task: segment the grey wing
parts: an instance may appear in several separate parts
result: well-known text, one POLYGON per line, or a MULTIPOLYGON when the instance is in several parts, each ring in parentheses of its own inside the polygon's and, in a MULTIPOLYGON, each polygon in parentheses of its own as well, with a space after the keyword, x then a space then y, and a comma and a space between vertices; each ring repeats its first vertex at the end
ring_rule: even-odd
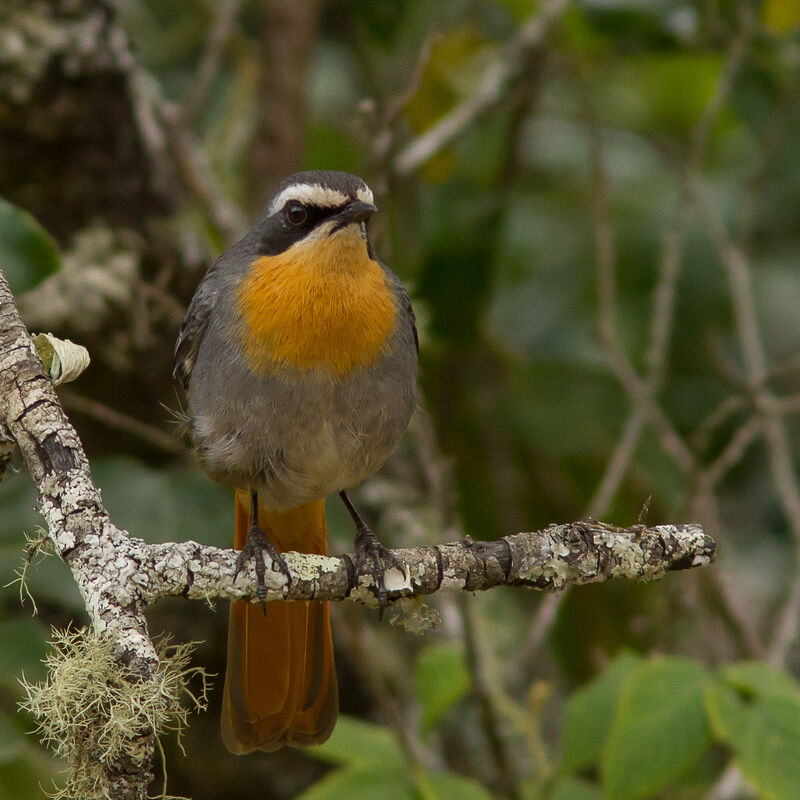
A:
POLYGON ((415 315, 407 289, 398 276, 386 265, 381 262, 378 262, 388 275, 401 304, 406 312, 412 331, 417 355, 419 355, 419 342, 415 315))
POLYGON ((223 300, 235 285, 237 281, 246 271, 253 258, 258 254, 255 248, 259 232, 255 229, 221 254, 209 269, 201 281, 190 304, 180 330, 175 350, 173 374, 187 389, 198 351, 213 312, 220 313, 223 300))
POLYGON ((405 307, 408 314, 412 329, 416 352, 419 356, 419 341, 415 314, 407 291, 403 286, 403 298, 405 302, 405 307))
POLYGON ((190 304, 180 330, 175 349, 173 371, 173 376, 187 389, 200 343, 207 328, 210 316, 216 302, 218 293, 214 274, 217 264, 215 263, 210 269, 199 285, 197 290, 190 304))

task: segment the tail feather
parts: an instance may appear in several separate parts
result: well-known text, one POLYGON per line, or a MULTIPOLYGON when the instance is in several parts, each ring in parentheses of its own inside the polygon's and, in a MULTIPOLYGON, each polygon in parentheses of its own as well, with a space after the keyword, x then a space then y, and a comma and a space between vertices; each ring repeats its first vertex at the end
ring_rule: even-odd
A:
MULTIPOLYGON (((268 603, 265 615, 261 607, 242 601, 233 601, 231 605, 228 644, 228 660, 223 701, 222 734, 225 745, 231 752, 244 753, 257 749, 272 751, 286 745, 301 746, 319 744, 328 738, 334 726, 338 712, 338 695, 327 603, 295 601, 268 603)), ((259 506, 259 523, 269 539, 282 552, 290 550, 326 554, 325 502, 321 500, 283 513, 259 506)), ((235 548, 242 549, 249 524, 249 499, 246 492, 236 492, 235 548)))

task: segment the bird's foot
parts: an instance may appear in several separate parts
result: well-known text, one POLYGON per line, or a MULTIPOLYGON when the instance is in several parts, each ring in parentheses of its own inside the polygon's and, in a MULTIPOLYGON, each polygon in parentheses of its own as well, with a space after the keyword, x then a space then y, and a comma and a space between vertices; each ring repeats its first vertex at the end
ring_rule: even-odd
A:
POLYGON ((273 569, 277 566, 278 570, 287 577, 287 586, 291 587, 291 574, 284 558, 259 527, 253 526, 248 531, 245 545, 238 555, 234 577, 234 581, 250 559, 254 557, 257 580, 257 595, 263 606, 266 607, 266 584, 265 579, 266 569, 264 555, 268 555, 271 560, 273 569))
POLYGON ((382 545, 373 531, 365 525, 361 525, 357 528, 355 543, 355 567, 358 573, 365 572, 373 578, 376 589, 376 595, 379 605, 379 619, 382 619, 384 609, 388 599, 388 594, 385 584, 384 576, 387 570, 393 567, 400 567, 400 562, 382 545))

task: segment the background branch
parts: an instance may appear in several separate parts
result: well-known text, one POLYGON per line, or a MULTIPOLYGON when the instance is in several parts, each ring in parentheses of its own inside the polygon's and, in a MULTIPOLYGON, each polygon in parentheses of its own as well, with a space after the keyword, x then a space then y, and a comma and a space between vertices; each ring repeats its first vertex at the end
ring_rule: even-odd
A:
MULTIPOLYGON (((57 393, 81 436, 59 429, 61 410, 48 399, 35 406, 36 382, 7 383, 15 410, 0 428, 0 570, 5 584, 19 566, 20 530, 28 531, 30 555, 46 538, 32 509, 41 505, 71 566, 92 569, 111 554, 119 582, 73 578, 59 559, 38 559, 23 581, 40 612, 30 619, 11 588, 0 603, 0 728, 20 758, 0 758, 0 786, 20 785, 19 800, 32 800, 60 766, 30 739, 30 716, 17 713, 19 673, 41 681, 50 633, 84 617, 80 586, 98 628, 123 659, 113 683, 161 681, 168 662, 159 649, 156 663, 137 639, 170 630, 181 642, 202 641, 195 658, 223 680, 225 619, 204 604, 157 600, 158 594, 252 597, 253 575, 231 582, 230 497, 191 464, 164 410, 177 403, 169 365, 175 333, 203 269, 247 226, 276 181, 297 168, 339 168, 361 174, 379 197, 371 244, 408 285, 418 314, 425 410, 381 473, 355 492, 368 518, 413 566, 387 576, 398 597, 387 613, 416 629, 440 615, 441 633, 418 639, 379 622, 368 578, 331 608, 343 716, 328 750, 284 750, 270 756, 197 758, 216 738, 217 714, 199 716, 184 737, 188 760, 164 737, 173 792, 204 800, 220 793, 285 800, 324 790, 328 780, 363 791, 363 749, 351 726, 382 747, 374 779, 400 797, 632 794, 614 775, 662 792, 744 795, 742 773, 760 796, 800 797, 800 776, 771 762, 759 777, 747 736, 724 718, 752 674, 743 731, 763 730, 794 753, 800 734, 775 720, 767 698, 778 672, 789 708, 800 696, 788 686, 800 667, 800 544, 797 228, 793 217, 800 171, 791 146, 800 131, 796 8, 784 2, 584 4, 547 0, 531 11, 488 0, 457 4, 179 2, 10 0, 0 14, 0 254, 27 326, 79 341, 94 359, 78 385, 57 393), (656 523, 689 518, 721 546, 718 566, 649 585, 613 580, 571 591, 433 592, 446 561, 456 579, 449 588, 505 580, 524 559, 570 583, 586 561, 631 547, 644 558, 667 535, 656 523), (715 709, 698 692, 692 705, 712 739, 696 745, 691 769, 648 756, 668 749, 666 729, 679 700, 667 691, 634 709, 640 676, 682 663, 694 687, 701 672, 732 701, 715 709), (39 221, 31 244, 56 241, 49 274, 3 248, 39 221), (649 527, 620 532, 585 520, 555 531, 547 523, 581 516, 634 521, 650 494, 649 527), (20 435, 47 474, 48 501, 37 501, 11 431, 20 435), (83 447, 95 480, 75 487, 70 463, 83 447), (640 737, 635 726, 652 709, 664 721, 640 737), (597 742, 583 758, 571 747, 586 729, 597 742), (504 540, 503 533, 533 528, 542 532, 504 540), (604 734, 593 726, 611 713, 615 722, 604 734)), ((321 563, 290 557, 301 596, 341 596, 355 583, 347 556, 321 563)), ((352 545, 349 518, 328 503, 329 548, 339 554, 352 545)), ((109 763, 101 782, 141 769, 151 744, 147 730, 133 764, 109 763)), ((271 597, 285 595, 283 577, 270 572, 271 597)), ((668 739, 685 743, 682 712, 668 739)))
MULTIPOLYGON (((145 606, 170 594, 190 599, 241 598, 256 599, 255 570, 251 569, 234 582, 237 552, 189 543, 148 544, 114 527, 94 486, 84 451, 46 376, 18 314, 5 277, 0 270, 0 417, 19 446, 38 491, 41 511, 56 551, 70 566, 84 598, 94 630, 111 638, 116 659, 142 680, 153 678, 159 662, 143 614, 145 606)), ((573 583, 597 582, 613 577, 651 580, 670 570, 706 565, 714 559, 715 545, 696 525, 619 528, 590 520, 550 527, 540 532, 515 534, 494 542, 463 541, 391 551, 404 570, 390 569, 385 576, 391 600, 417 598, 442 590, 477 591, 504 584, 556 590, 573 583)), ((355 575, 352 556, 331 557, 289 553, 285 555, 292 574, 291 587, 280 572, 268 572, 267 599, 340 600, 349 598, 376 606, 374 577, 355 575)), ((129 752, 138 754, 135 763, 108 763, 103 775, 112 797, 142 798, 152 778, 153 730, 141 741, 131 742, 129 752)), ((419 616, 416 607, 401 608, 395 620, 407 625, 419 616)))
POLYGON ((561 17, 569 4, 569 0, 548 0, 539 11, 522 26, 516 36, 506 45, 503 55, 486 71, 478 88, 429 129, 409 143, 394 157, 393 170, 397 176, 404 176, 418 169, 433 156, 465 132, 478 118, 487 113, 506 97, 512 83, 519 77, 519 69, 529 62, 530 53, 540 47, 553 26, 561 17))

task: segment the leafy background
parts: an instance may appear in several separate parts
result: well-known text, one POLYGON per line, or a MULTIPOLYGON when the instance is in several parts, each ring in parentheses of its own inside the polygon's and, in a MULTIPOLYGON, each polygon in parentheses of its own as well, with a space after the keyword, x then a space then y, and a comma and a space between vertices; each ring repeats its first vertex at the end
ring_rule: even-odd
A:
MULTIPOLYGON (((196 717, 182 744, 166 741, 170 793, 198 798, 520 798, 536 800, 794 798, 800 796, 800 648, 800 491, 798 487, 800 167, 794 147, 800 133, 800 5, 794 0, 682 2, 619 0, 539 4, 523 0, 329 0, 300 4, 231 0, 28 2, 9 0, 0 13, 0 256, 28 325, 87 344, 94 364, 60 394, 87 447, 97 484, 116 524, 151 541, 194 538, 224 547, 232 534, 231 499, 196 467, 169 422, 178 399, 170 378, 172 342, 196 283, 215 255, 245 229, 279 178, 298 168, 337 168, 359 172, 375 187, 381 209, 372 230, 377 250, 410 285, 420 322, 422 409, 393 461, 359 491, 359 501, 388 544, 432 543, 467 534, 483 539, 588 515, 630 525, 650 494, 649 522, 700 520, 720 544, 715 566, 645 585, 610 583, 547 596, 517 590, 432 600, 442 615, 441 629, 418 640, 344 604, 332 610, 343 715, 330 742, 319 749, 233 757, 217 737, 219 676, 208 713, 196 717), (411 156, 449 112, 477 111, 423 160, 411 156), (538 46, 525 46, 529 23, 545 14, 553 21, 538 46), (482 104, 480 91, 500 64, 509 78, 482 104)), ((0 596, 0 798, 38 798, 60 768, 29 734, 34 722, 17 712, 21 677, 40 679, 51 627, 86 621, 68 570, 50 557, 32 564, 27 581, 39 613, 9 584, 0 596)), ((150 609, 152 628, 198 644, 194 661, 218 676, 224 671, 225 611, 174 600, 150 609)), ((0 484, 0 584, 11 582, 39 522, 29 476, 17 472, 0 484)), ((329 504, 332 550, 349 550, 353 535, 339 506, 329 504)))

